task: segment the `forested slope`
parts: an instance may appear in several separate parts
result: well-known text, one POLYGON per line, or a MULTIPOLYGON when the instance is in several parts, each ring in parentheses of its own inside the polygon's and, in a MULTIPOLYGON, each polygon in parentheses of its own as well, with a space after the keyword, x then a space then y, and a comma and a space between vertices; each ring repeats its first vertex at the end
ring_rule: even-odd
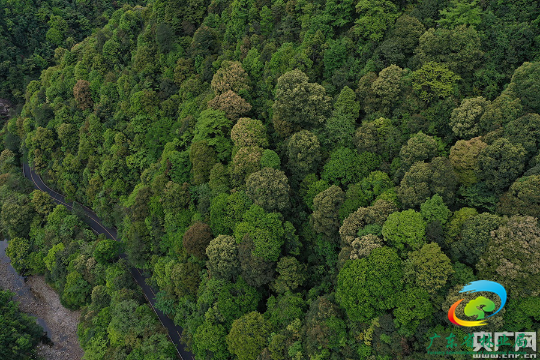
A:
POLYGON ((135 4, 143 1, 124 0, 120 1, 90 0, 67 1, 59 0, 27 0, 23 1, 9 0, 0 0, 0 7, 0 82, 0 97, 9 99, 17 103, 24 99, 25 87, 32 79, 39 78, 40 72, 54 63, 55 49, 60 46, 69 48, 91 34, 93 29, 100 28, 105 25, 111 13, 125 3, 135 4))
MULTIPOLYGON (((47 182, 69 197, 91 207, 109 225, 117 227, 130 263, 152 272, 152 283, 160 289, 158 306, 184 328, 184 340, 198 359, 282 360, 401 359, 431 359, 426 350, 435 333, 443 337, 430 350, 445 350, 445 337, 455 333, 460 342, 475 328, 457 328, 448 321, 447 312, 465 283, 478 279, 497 281, 508 290, 508 303, 485 331, 538 331, 540 322, 538 255, 540 248, 540 97, 540 7, 537 2, 468 1, 298 0, 154 0, 139 6, 127 5, 111 14, 106 25, 75 45, 63 43, 55 50, 55 63, 27 86, 23 111, 5 125, 1 165, 25 155, 47 182)), ((28 273, 46 273, 66 299, 74 294, 73 282, 84 289, 100 289, 95 297, 89 290, 76 297, 73 307, 90 305, 81 322, 81 340, 88 359, 131 359, 130 350, 140 344, 137 336, 112 321, 111 316, 134 316, 129 310, 112 307, 120 289, 104 285, 104 277, 82 269, 82 262, 112 261, 105 244, 63 235, 59 241, 45 241, 34 231, 37 212, 50 217, 55 211, 20 199, 16 211, 3 204, 2 226, 26 241, 13 255, 25 260, 28 273)))

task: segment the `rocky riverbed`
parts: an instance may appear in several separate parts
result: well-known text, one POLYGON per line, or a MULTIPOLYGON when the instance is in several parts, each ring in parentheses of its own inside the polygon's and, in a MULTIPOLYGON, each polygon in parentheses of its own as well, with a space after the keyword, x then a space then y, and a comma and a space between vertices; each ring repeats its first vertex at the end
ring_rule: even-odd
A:
POLYGON ((11 266, 8 258, 5 254, 5 249, 8 241, 0 241, 0 288, 10 290, 16 294, 15 300, 19 302, 22 311, 38 318, 38 322, 47 332, 49 338, 54 342, 52 346, 40 344, 38 348, 38 354, 48 360, 81 360, 84 352, 77 341, 77 325, 79 321, 80 312, 68 310, 62 306, 58 295, 45 281, 44 276, 34 276, 28 277, 26 282, 11 266))

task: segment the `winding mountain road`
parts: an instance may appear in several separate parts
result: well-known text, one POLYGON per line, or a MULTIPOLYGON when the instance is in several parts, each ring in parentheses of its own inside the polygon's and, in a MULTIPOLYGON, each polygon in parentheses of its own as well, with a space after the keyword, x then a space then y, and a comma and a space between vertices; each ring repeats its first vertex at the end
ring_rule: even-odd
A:
MULTIPOLYGON (((145 297, 150 305, 167 331, 170 339, 176 347, 178 355, 182 360, 194 360, 194 356, 184 348, 180 341, 182 328, 174 324, 173 320, 168 317, 159 310, 155 308, 155 295, 157 291, 145 283, 146 276, 142 274, 140 270, 136 268, 130 268, 130 272, 135 281, 141 288, 145 297)), ((54 201, 65 206, 71 210, 73 205, 65 201, 65 197, 51 189, 45 184, 41 178, 27 163, 23 163, 23 175, 27 178, 31 180, 36 188, 47 193, 52 197, 54 201)), ((90 209, 81 205, 84 211, 85 216, 89 219, 89 224, 93 231, 99 234, 105 234, 107 238, 117 241, 117 229, 105 227, 97 215, 90 209)), ((125 258, 126 254, 121 254, 120 257, 125 258)))

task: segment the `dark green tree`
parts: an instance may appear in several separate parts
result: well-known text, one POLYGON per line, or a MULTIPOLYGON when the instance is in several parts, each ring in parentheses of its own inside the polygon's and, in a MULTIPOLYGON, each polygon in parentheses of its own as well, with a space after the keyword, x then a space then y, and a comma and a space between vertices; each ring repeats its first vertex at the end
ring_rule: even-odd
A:
POLYGON ((477 166, 475 170, 478 178, 484 182, 492 190, 499 193, 510 186, 522 173, 524 168, 526 157, 526 152, 524 148, 520 143, 515 145, 505 138, 500 138, 495 141, 483 149, 478 156, 477 166))
POLYGON ((433 158, 432 163, 417 162, 409 169, 403 178, 398 189, 398 195, 404 207, 417 207, 434 194, 439 194, 448 205, 453 204, 457 180, 449 160, 441 157, 433 158))
POLYGON ((482 97, 463 99, 460 106, 452 111, 452 115, 450 121, 450 125, 454 134, 462 139, 469 139, 480 134, 479 120, 483 115, 485 110, 491 103, 482 97))
POLYGON ((315 196, 313 203, 313 212, 312 219, 313 227, 316 232, 322 233, 328 236, 332 236, 336 234, 340 224, 339 217, 339 210, 345 199, 345 195, 339 186, 333 185, 315 196))
POLYGON ((370 122, 363 122, 361 126, 356 130, 353 140, 359 153, 366 152, 371 152, 380 155, 384 161, 390 162, 399 152, 402 141, 399 129, 392 125, 391 119, 380 118, 370 122))
POLYGON ((540 115, 530 113, 507 123, 504 128, 504 136, 512 143, 516 145, 522 145, 527 153, 527 158, 529 158, 536 154, 540 151, 540 115))
POLYGON ((409 253, 407 258, 404 262, 404 280, 416 288, 422 289, 432 295, 436 294, 440 289, 444 287, 448 279, 454 272, 451 261, 444 253, 438 245, 434 243, 424 244, 420 249, 409 253))
POLYGON ((21 360, 32 359, 35 355, 35 349, 44 333, 43 329, 39 326, 33 318, 21 312, 18 308, 18 304, 12 300, 14 294, 8 291, 0 290, 0 321, 3 327, 3 335, 0 341, 0 355, 6 359, 21 360))
POLYGON ((299 180, 304 178, 307 174, 316 172, 318 164, 321 158, 319 141, 316 135, 307 130, 303 130, 292 135, 287 144, 287 148, 288 162, 287 166, 295 178, 299 180))
POLYGON ((459 241, 455 241, 451 243, 450 253, 453 259, 456 259, 464 263, 472 266, 476 264, 482 255, 488 250, 488 246, 491 240, 491 232, 495 230, 502 225, 502 219, 496 215, 486 213, 482 213, 464 220, 462 226, 459 241))
POLYGON ((296 290, 298 287, 303 285, 307 277, 306 266, 293 257, 282 257, 277 264, 276 268, 276 272, 279 273, 275 281, 272 285, 272 288, 278 293, 283 293, 296 290))
POLYGON ((199 185, 203 183, 208 182, 211 170, 214 164, 218 161, 216 153, 206 140, 202 140, 204 141, 195 142, 191 145, 189 154, 192 165, 193 181, 195 185, 199 185))
POLYGON ((387 0, 360 0, 356 6, 356 10, 360 15, 358 19, 356 20, 354 30, 359 36, 367 40, 378 41, 382 40, 385 32, 394 22, 399 15, 398 8, 395 3, 387 0))
POLYGON ((108 239, 105 239, 98 242, 94 250, 93 255, 97 262, 101 264, 106 264, 118 259, 120 251, 120 244, 116 241, 108 239))
POLYGON ((540 242, 540 230, 537 219, 529 216, 513 216, 507 222, 491 233, 491 240, 486 250, 477 264, 478 274, 484 278, 489 278, 502 284, 509 293, 509 297, 519 297, 538 296, 540 287, 536 286, 540 281, 538 274, 538 259, 536 255, 540 242))
POLYGON ((273 107, 273 123, 276 130, 281 136, 285 137, 303 128, 310 129, 320 126, 326 119, 330 111, 330 98, 326 95, 326 91, 321 85, 308 82, 308 77, 301 70, 293 70, 282 75, 278 80, 275 93, 275 101, 273 107))
POLYGON ((527 215, 540 218, 540 175, 532 175, 530 176, 525 176, 515 181, 507 192, 501 196, 498 206, 498 212, 508 215, 527 215))
POLYGON ((205 223, 199 221, 190 226, 186 232, 183 237, 183 246, 185 250, 188 254, 192 255, 200 259, 206 259, 206 249, 213 237, 211 228, 205 223))
POLYGON ((263 169, 250 175, 246 182, 246 193, 254 203, 260 206, 269 212, 276 211, 285 211, 289 205, 289 195, 290 189, 286 175, 282 171, 272 168, 263 168, 263 169))
POLYGON ((238 258, 238 246, 235 241, 234 237, 227 235, 219 235, 218 237, 212 240, 206 249, 206 254, 208 258, 207 265, 212 275, 221 278, 229 280, 236 277, 240 264, 238 258))
POLYGON ((520 67, 515 70, 510 83, 506 91, 509 95, 520 99, 526 111, 530 111, 536 113, 540 113, 540 102, 538 99, 537 94, 540 89, 540 84, 538 81, 540 69, 540 62, 525 62, 520 67))

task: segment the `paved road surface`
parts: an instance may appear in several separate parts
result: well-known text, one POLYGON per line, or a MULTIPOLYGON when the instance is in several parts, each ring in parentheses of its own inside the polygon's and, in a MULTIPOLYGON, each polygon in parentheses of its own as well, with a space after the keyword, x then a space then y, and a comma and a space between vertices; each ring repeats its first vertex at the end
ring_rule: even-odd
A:
MULTIPOLYGON (((130 271, 135 281, 141 288, 147 300, 157 315, 162 324, 168 332, 169 339, 175 344, 179 357, 184 360, 194 360, 194 356, 184 348, 183 344, 179 343, 182 331, 181 327, 175 325, 174 322, 159 310, 155 308, 155 295, 157 291, 144 282, 146 276, 142 274, 140 270, 136 268, 131 268, 130 271)), ((42 180, 40 176, 31 169, 27 163, 23 163, 23 172, 24 176, 31 180, 36 188, 49 194, 57 203, 62 204, 71 210, 73 205, 66 202, 64 196, 49 188, 42 180)), ((103 233, 110 239, 118 241, 116 229, 112 228, 108 228, 101 224, 99 217, 90 209, 81 205, 88 219, 88 224, 95 232, 99 234, 103 233)), ((121 254, 120 257, 125 258, 126 254, 121 254)))

